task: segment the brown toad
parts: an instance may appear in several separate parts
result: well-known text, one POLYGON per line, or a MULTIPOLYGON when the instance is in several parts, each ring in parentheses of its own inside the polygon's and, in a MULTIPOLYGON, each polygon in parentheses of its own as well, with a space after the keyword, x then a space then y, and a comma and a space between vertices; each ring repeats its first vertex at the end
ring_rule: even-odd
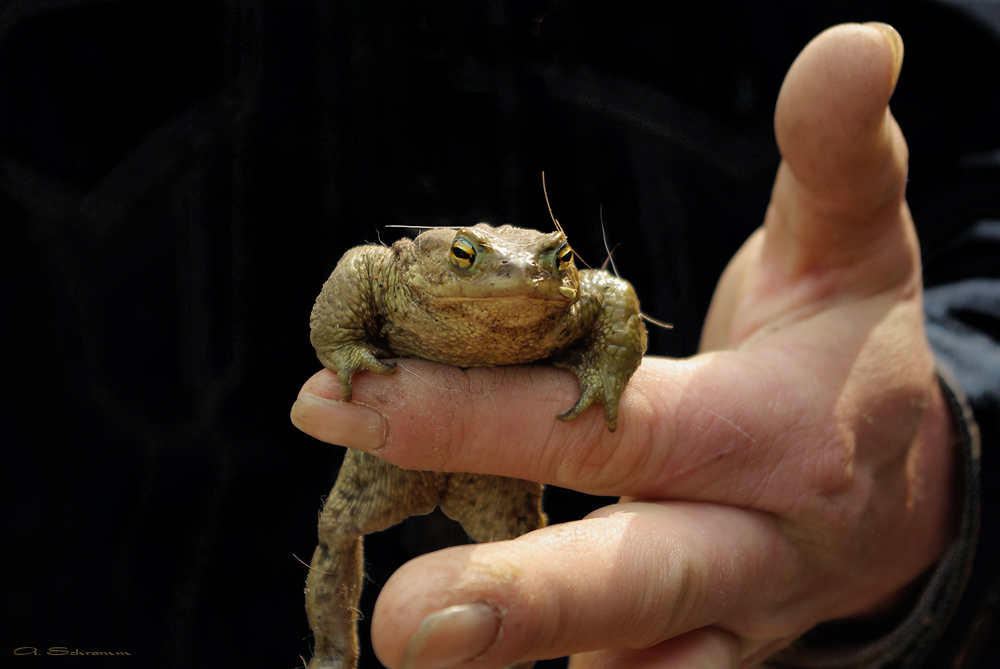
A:
MULTIPOLYGON (((380 360, 389 357, 415 357, 463 367, 523 364, 546 359, 577 374, 582 391, 575 405, 558 419, 571 422, 595 401, 603 404, 607 429, 616 430, 620 394, 646 351, 646 332, 633 286, 602 270, 578 270, 563 231, 543 233, 534 230, 482 224, 460 229, 432 229, 388 247, 371 245, 353 248, 345 254, 322 289, 311 316, 311 340, 323 365, 337 373, 344 401, 352 400, 352 377, 359 369, 392 375, 397 363, 380 360)), ((328 497, 319 522, 319 544, 313 556, 306 591, 306 607, 316 646, 308 669, 355 669, 358 653, 356 620, 363 575, 362 537, 438 507, 461 524, 472 539, 479 542, 513 538, 545 525, 541 484, 491 475, 404 470, 360 451, 348 450, 335 486, 328 497)))

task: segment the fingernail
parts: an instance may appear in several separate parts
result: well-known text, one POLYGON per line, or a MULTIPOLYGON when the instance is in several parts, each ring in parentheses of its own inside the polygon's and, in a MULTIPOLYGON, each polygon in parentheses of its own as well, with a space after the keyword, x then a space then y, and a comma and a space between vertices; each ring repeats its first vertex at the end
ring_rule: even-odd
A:
POLYGON ((479 655, 493 643, 499 628, 498 617, 491 607, 481 602, 454 606, 432 614, 425 618, 404 651, 400 669, 448 669, 456 666, 479 655))
POLYGON ((904 52, 904 47, 902 39, 900 35, 891 25, 880 22, 871 22, 864 24, 879 30, 886 38, 890 45, 894 54, 894 66, 892 80, 892 88, 895 88, 901 69, 904 52))
POLYGON ((311 394, 305 393, 298 397, 291 410, 291 420, 296 427, 309 435, 326 442, 368 452, 377 451, 386 444, 386 422, 384 417, 373 409, 357 404, 322 398, 311 394))

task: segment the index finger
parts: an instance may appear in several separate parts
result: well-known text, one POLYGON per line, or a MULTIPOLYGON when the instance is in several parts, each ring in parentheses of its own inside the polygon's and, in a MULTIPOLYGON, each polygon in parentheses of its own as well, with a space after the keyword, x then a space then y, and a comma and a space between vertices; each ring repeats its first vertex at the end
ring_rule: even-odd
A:
POLYGON ((387 378, 360 372, 355 378, 354 402, 341 403, 337 376, 327 370, 320 371, 305 384, 291 414, 295 426, 320 440, 369 452, 390 463, 409 469, 489 473, 569 487, 597 494, 611 494, 636 482, 637 473, 629 473, 633 461, 644 460, 651 443, 667 441, 659 432, 672 401, 661 396, 669 390, 652 382, 650 370, 658 366, 646 360, 627 386, 621 400, 619 429, 613 434, 606 429, 600 407, 592 407, 572 423, 563 423, 555 418, 571 405, 580 391, 576 378, 569 372, 540 365, 463 369, 417 360, 400 360, 396 374, 387 378))
POLYGON ((785 388, 802 388, 802 383, 785 379, 772 369, 733 353, 712 353, 681 361, 646 357, 622 395, 619 430, 612 434, 605 428, 601 408, 593 407, 572 423, 559 422, 555 416, 572 403, 579 390, 575 378, 567 372, 543 366, 461 369, 418 360, 402 360, 394 377, 360 373, 356 378, 353 403, 339 402, 339 384, 333 372, 320 371, 306 383, 291 413, 298 428, 321 440, 369 452, 390 463, 410 469, 498 474, 603 495, 626 495, 642 498, 676 495, 691 499, 737 503, 758 487, 749 472, 794 465, 804 449, 788 454, 782 444, 795 444, 796 434, 769 418, 756 425, 747 398, 766 397, 788 407, 788 415, 794 415, 803 393, 786 396, 785 388), (763 432, 782 431, 779 444, 763 432))

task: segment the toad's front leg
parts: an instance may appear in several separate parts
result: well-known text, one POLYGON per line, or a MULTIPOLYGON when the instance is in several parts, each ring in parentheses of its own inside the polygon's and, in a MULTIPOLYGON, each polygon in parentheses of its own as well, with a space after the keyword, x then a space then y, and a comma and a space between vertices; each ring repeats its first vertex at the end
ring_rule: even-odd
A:
POLYGON ((310 322, 312 343, 322 364, 338 374, 343 401, 351 401, 353 375, 362 369, 381 374, 393 374, 397 363, 386 363, 378 358, 390 357, 392 353, 381 343, 378 295, 386 289, 388 278, 386 267, 389 250, 379 246, 363 246, 350 249, 340 261, 324 285, 312 311, 310 322))
POLYGON ((581 292, 585 295, 596 295, 600 302, 600 310, 589 333, 576 345, 551 360, 555 366, 573 371, 581 384, 581 393, 573 408, 558 417, 562 421, 573 421, 596 400, 604 404, 606 427, 613 432, 617 426, 619 400, 626 384, 639 365, 647 344, 646 330, 642 320, 638 299, 633 288, 629 283, 603 271, 586 270, 581 272, 581 292))

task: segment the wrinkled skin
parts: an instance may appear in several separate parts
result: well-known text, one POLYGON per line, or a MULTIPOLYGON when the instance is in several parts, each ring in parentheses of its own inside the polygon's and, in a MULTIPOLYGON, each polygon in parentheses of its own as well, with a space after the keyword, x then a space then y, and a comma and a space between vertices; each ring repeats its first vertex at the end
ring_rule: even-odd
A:
MULTIPOLYGON (((578 375, 581 391, 576 404, 557 418, 566 422, 576 419, 595 401, 604 405, 605 425, 610 432, 617 428, 619 399, 626 383, 638 366, 646 346, 646 335, 632 286, 603 271, 578 271, 563 232, 545 233, 506 226, 495 228, 481 224, 460 230, 434 229, 387 247, 365 246, 351 249, 338 264, 318 298, 311 317, 312 342, 323 365, 337 374, 342 400, 352 401, 354 375, 363 369, 385 375, 396 372, 397 363, 381 360, 389 356, 414 357, 467 368, 519 364, 545 359, 578 375)), ((357 659, 356 616, 363 574, 362 536, 391 526, 412 515, 428 513, 438 506, 477 542, 511 539, 544 526, 541 484, 501 476, 406 470, 359 451, 349 451, 319 521, 319 541, 308 578, 306 607, 316 644, 310 669, 354 669, 357 659)), ((531 662, 515 665, 527 669, 531 662)))
POLYGON ((567 425, 550 421, 546 399, 570 401, 577 391, 572 376, 541 366, 461 370, 421 361, 409 361, 407 378, 358 377, 356 392, 363 405, 339 403, 335 376, 323 371, 306 382, 291 414, 296 426, 320 439, 366 451, 402 467, 509 475, 624 499, 579 521, 550 526, 509 541, 451 548, 418 558, 399 569, 381 591, 371 626, 374 649, 386 667, 491 669, 534 658, 573 655, 572 668, 748 669, 826 620, 905 615, 916 579, 938 560, 954 535, 956 437, 924 331, 919 244, 905 196, 908 151, 902 133, 887 107, 903 61, 900 38, 888 26, 842 25, 824 32, 807 45, 789 70, 776 105, 775 130, 782 159, 763 224, 736 255, 718 284, 702 337, 702 353, 687 360, 645 359, 631 380, 621 405, 622 427, 612 435, 590 413, 567 425))

